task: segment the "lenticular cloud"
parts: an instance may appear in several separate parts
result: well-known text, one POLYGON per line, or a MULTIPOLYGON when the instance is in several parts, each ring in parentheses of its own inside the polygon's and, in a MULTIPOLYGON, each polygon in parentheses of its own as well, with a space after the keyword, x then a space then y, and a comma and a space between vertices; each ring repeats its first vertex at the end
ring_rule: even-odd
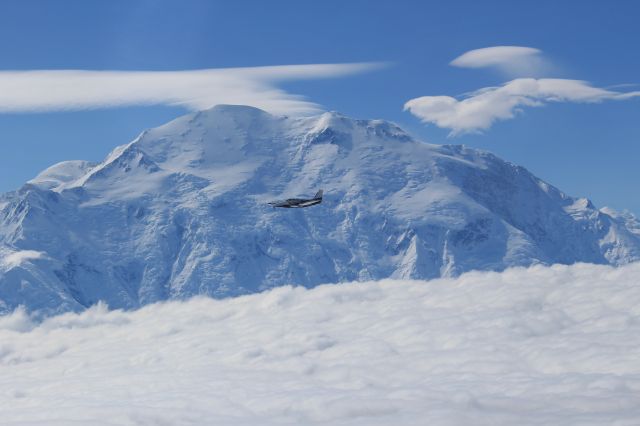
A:
POLYGON ((218 104, 237 104, 254 106, 277 114, 305 114, 316 113, 320 110, 319 106, 301 96, 289 93, 278 86, 281 82, 311 79, 336 78, 360 73, 384 66, 379 63, 348 63, 344 64, 319 64, 210 69, 175 71, 115 71, 57 70, 0 71, 0 113, 11 112, 24 113, 50 111, 94 109, 138 105, 161 105, 182 106, 191 110, 203 110, 218 104))
POLYGON ((519 46, 492 46, 492 47, 476 49, 466 52, 452 61, 451 60, 450 65, 463 68, 494 68, 511 77, 539 76, 544 74, 552 68, 550 64, 544 57, 541 50, 535 48, 519 46))
POLYGON ((37 323, 21 310, 0 319, 0 413, 3 425, 47 424, 138 425, 162 424, 181 425, 222 424, 226 425, 317 424, 384 425, 550 425, 631 425, 640 423, 640 308, 640 263, 618 268, 589 265, 541 267, 508 270, 502 273, 472 272, 458 278, 427 281, 388 281, 320 286, 311 290, 284 287, 260 294, 224 300, 198 299, 152 305, 133 312, 111 311, 101 304, 80 314, 68 313, 37 323))
POLYGON ((526 78, 519 78, 508 82, 501 86, 483 88, 471 93, 459 100, 450 96, 424 96, 412 99, 405 103, 404 110, 409 111, 424 122, 434 124, 439 127, 450 129, 450 136, 478 132, 489 129, 496 121, 514 118, 525 107, 537 107, 556 102, 589 103, 596 103, 609 100, 625 100, 640 96, 640 91, 622 93, 592 86, 586 82, 578 80, 544 78, 540 79, 526 78))

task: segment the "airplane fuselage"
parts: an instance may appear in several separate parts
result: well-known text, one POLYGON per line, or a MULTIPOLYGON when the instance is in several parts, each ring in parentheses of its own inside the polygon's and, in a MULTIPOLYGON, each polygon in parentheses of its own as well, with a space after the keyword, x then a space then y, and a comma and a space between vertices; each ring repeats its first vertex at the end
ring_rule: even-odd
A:
POLYGON ((287 202, 274 205, 274 207, 293 208, 300 208, 312 206, 321 203, 322 199, 312 199, 308 200, 298 199, 285 200, 287 202))

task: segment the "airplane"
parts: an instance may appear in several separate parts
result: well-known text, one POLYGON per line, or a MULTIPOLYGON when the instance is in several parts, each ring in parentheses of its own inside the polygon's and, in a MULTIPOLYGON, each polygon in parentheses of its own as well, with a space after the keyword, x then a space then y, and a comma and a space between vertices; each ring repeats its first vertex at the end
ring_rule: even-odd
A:
POLYGON ((286 208, 302 208, 311 206, 322 203, 323 191, 321 188, 312 199, 304 199, 294 198, 283 200, 274 201, 269 203, 268 204, 275 208, 277 207, 286 208))

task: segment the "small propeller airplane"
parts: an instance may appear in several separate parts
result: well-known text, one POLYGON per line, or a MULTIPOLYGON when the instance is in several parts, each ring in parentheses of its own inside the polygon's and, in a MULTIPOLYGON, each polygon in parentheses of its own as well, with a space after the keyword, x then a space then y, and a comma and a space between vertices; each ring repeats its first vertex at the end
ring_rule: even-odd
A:
POLYGON ((309 207, 318 204, 322 203, 323 192, 321 188, 313 198, 309 199, 291 198, 292 199, 280 200, 267 203, 276 209, 276 207, 285 208, 300 208, 309 207))

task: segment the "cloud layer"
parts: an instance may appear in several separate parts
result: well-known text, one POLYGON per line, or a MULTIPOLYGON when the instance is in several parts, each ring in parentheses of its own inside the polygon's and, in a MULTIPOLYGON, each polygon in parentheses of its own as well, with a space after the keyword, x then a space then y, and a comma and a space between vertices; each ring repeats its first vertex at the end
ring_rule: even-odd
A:
POLYGON ((546 72, 551 68, 550 64, 543 56, 541 50, 535 48, 518 46, 493 46, 495 47, 482 48, 469 51, 450 62, 450 65, 465 68, 494 68, 511 77, 529 77, 540 76, 546 72))
POLYGON ((554 102, 594 103, 609 100, 622 100, 640 96, 640 91, 623 93, 595 87, 584 81, 565 79, 545 79, 520 78, 508 82, 501 86, 484 88, 469 94, 460 100, 450 96, 424 96, 412 99, 405 103, 404 108, 426 123, 432 123, 439 127, 451 130, 450 136, 487 130, 497 121, 512 118, 525 107, 537 107, 554 102))
POLYGON ((429 281, 388 281, 321 286, 311 290, 283 287, 261 294, 225 300, 198 299, 152 305, 133 312, 108 311, 101 305, 80 314, 64 314, 37 324, 22 311, 0 318, 0 410, 3 425, 148 425, 155 424, 190 425, 214 424, 235 425, 327 424, 356 425, 571 425, 636 424, 640 416, 638 393, 640 386, 640 293, 638 289, 639 263, 617 268, 583 264, 508 270, 502 273, 468 273, 458 278, 429 281))
POLYGON ((205 109, 217 104, 242 104, 254 106, 274 113, 305 114, 318 111, 318 105, 297 95, 291 94, 278 87, 280 82, 308 79, 318 79, 342 77, 368 71, 381 66, 376 63, 354 63, 350 64, 320 64, 178 71, 95 71, 71 70, 0 71, 0 112, 30 112, 91 109, 138 105, 175 105, 194 110, 205 109))

